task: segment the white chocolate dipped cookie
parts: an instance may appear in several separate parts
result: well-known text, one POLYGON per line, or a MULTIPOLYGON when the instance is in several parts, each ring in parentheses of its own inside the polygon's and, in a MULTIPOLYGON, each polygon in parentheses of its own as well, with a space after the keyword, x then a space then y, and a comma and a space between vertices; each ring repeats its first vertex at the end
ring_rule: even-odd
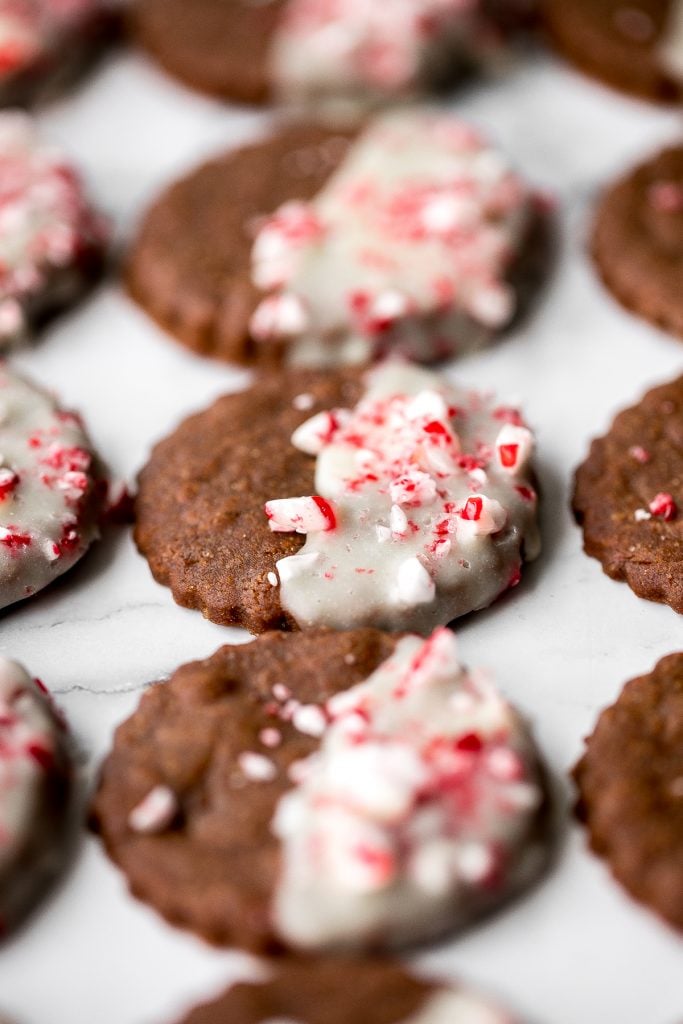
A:
POLYGON ((444 378, 406 364, 385 363, 366 374, 367 390, 354 409, 335 409, 317 414, 297 428, 290 443, 315 459, 315 495, 271 500, 264 506, 272 531, 306 534, 302 550, 275 563, 282 607, 300 627, 352 628, 362 625, 427 632, 473 610, 484 608, 521 579, 522 561, 538 556, 537 500, 531 461, 535 440, 517 410, 501 407, 483 396, 449 385, 444 378))
POLYGON ((48 881, 60 869, 67 841, 71 765, 66 729, 41 683, 31 678, 19 664, 0 657, 0 923, 3 936, 12 929, 31 906, 48 881))
POLYGON ((312 200, 285 203, 259 228, 252 254, 252 280, 264 296, 251 318, 251 336, 263 345, 285 344, 287 361, 296 365, 318 366, 358 363, 392 353, 427 362, 446 358, 489 342, 510 324, 520 304, 513 279, 538 216, 537 198, 503 155, 470 126, 448 114, 416 109, 377 117, 351 146, 337 170, 312 200))
POLYGON ((39 138, 33 120, 27 115, 16 112, 0 112, 0 350, 23 339, 50 316, 68 307, 92 286, 101 273, 108 232, 105 219, 90 206, 78 174, 59 151, 39 138))
POLYGON ((105 490, 97 460, 80 418, 74 413, 61 409, 50 395, 0 363, 0 607, 5 607, 37 593, 73 566, 85 553, 98 534, 98 518, 105 490))
POLYGON ((172 920, 218 943, 264 951, 283 945, 308 952, 397 948, 459 929, 522 890, 536 878, 546 862, 547 814, 544 778, 535 746, 524 722, 484 676, 461 668, 454 634, 442 628, 426 640, 413 634, 399 638, 372 630, 267 634, 248 645, 224 647, 211 658, 179 669, 168 684, 154 687, 118 732, 94 801, 93 819, 111 856, 124 869, 133 890, 172 920))

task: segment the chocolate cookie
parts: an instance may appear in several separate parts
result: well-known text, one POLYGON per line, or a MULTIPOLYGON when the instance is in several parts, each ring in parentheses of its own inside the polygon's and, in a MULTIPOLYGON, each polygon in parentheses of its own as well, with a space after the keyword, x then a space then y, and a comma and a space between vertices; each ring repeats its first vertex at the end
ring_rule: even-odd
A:
POLYGON ((0 609, 31 596, 72 567, 85 553, 98 534, 98 517, 106 492, 99 466, 81 421, 75 414, 61 409, 52 397, 0 364, 0 609))
POLYGON ((112 11, 103 0, 29 0, 0 0, 0 106, 23 106, 51 98, 76 80, 94 61, 105 45, 116 33, 116 19, 112 11))
POLYGON ((71 760, 65 727, 40 682, 32 679, 19 664, 0 657, 0 938, 17 924, 61 866, 66 845, 71 785, 71 760))
POLYGON ((615 704, 603 712, 593 733, 586 743, 586 751, 573 772, 580 794, 579 812, 587 827, 592 849, 607 860, 614 875, 633 897, 650 907, 676 928, 683 931, 683 654, 673 654, 661 660, 652 672, 629 682, 615 704))
POLYGON ((683 256, 683 146, 668 148, 629 173, 609 188, 600 201, 593 230, 592 249, 594 260, 607 287, 622 304, 658 326, 683 338, 683 296, 680 285, 680 269, 683 256))
POLYGON ((506 159, 474 130, 451 115, 418 109, 376 118, 356 139, 309 128, 293 128, 204 166, 166 192, 147 214, 130 257, 127 276, 130 293, 159 323, 193 349, 214 357, 243 361, 283 359, 296 365, 323 366, 362 363, 392 351, 425 363, 442 359, 490 341, 506 328, 533 293, 548 253, 547 225, 532 190, 511 169, 506 159))
POLYGON ((77 173, 54 148, 40 141, 32 118, 16 112, 0 112, 0 350, 25 338, 30 331, 80 298, 97 280, 103 268, 108 229, 105 219, 90 206, 77 173))
POLYGON ((649 391, 639 404, 620 413, 606 436, 593 441, 588 457, 576 472, 573 506, 577 521, 582 525, 585 551, 600 560, 606 573, 614 579, 625 580, 638 596, 668 604, 677 612, 683 613, 683 429, 683 378, 649 391))
POLYGON ((652 100, 679 101, 683 95, 683 6, 676 0, 573 0, 542 0, 542 8, 547 29, 551 39, 561 53, 585 72, 619 89, 652 100))
POLYGON ((253 982, 237 984, 217 1000, 196 1008, 183 1020, 182 1024, 262 1024, 267 1021, 301 1021, 307 1024, 407 1024, 502 1024, 512 1024, 511 1018, 478 996, 460 987, 418 980, 390 961, 334 958, 290 958, 278 962, 265 964, 266 977, 253 982))
POLYGON ((270 0, 264 3, 253 0, 136 0, 131 14, 133 30, 140 42, 169 72, 194 87, 226 98, 258 103, 275 98, 308 106, 332 103, 335 112, 341 102, 344 114, 390 98, 399 98, 454 81, 474 65, 488 60, 502 48, 504 37, 528 25, 534 3, 527 0, 473 0, 465 5, 458 0, 411 0, 398 6, 374 0, 361 4, 347 0, 270 0))
POLYGON ((544 796, 536 752, 523 722, 490 685, 459 667, 454 635, 442 629, 426 641, 414 636, 391 637, 368 629, 345 633, 269 634, 246 646, 224 647, 208 660, 184 667, 144 696, 136 713, 118 730, 93 803, 92 818, 112 858, 123 868, 132 890, 172 921, 216 942, 262 951, 286 945, 310 950, 380 948, 421 941, 464 924, 526 886, 543 867, 544 796))
POLYGON ((170 586, 177 603, 196 608, 216 622, 241 625, 256 633, 270 628, 324 626, 342 629, 365 625, 425 632, 488 604, 520 581, 522 561, 538 555, 537 502, 530 462, 534 441, 517 410, 497 406, 489 398, 449 385, 443 377, 406 364, 388 362, 363 375, 353 370, 325 375, 302 371, 261 377, 249 392, 223 397, 207 411, 189 418, 167 439, 158 444, 139 478, 135 539, 158 581, 170 586))

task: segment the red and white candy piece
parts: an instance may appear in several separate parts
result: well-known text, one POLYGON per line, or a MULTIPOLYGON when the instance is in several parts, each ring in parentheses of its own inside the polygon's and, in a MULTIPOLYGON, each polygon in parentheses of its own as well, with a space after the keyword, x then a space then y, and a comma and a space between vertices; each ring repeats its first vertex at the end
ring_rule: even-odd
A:
POLYGON ((270 529, 274 532, 296 532, 302 534, 330 531, 336 527, 336 517, 332 505, 325 499, 319 496, 306 497, 271 500, 265 504, 265 512, 268 519, 270 529))
POLYGON ((507 513, 497 500, 488 498, 484 495, 471 495, 457 511, 459 519, 457 530, 458 538, 478 537, 496 533, 505 527, 507 519, 507 513))
POLYGON ((506 424, 501 430, 495 442, 496 455, 501 468, 512 474, 518 474, 527 467, 533 453, 534 443, 533 436, 527 428, 510 424, 506 424))

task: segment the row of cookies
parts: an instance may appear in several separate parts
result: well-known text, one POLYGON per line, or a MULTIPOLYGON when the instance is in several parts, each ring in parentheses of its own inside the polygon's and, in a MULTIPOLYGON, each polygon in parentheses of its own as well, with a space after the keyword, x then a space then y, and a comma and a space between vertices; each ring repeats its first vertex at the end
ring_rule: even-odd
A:
POLYGON ((118 34, 125 21, 132 37, 171 73, 196 88, 227 99, 258 103, 275 100, 307 110, 344 115, 399 97, 414 96, 453 83, 475 69, 495 67, 516 42, 541 26, 547 39, 583 70, 621 89, 651 99, 679 101, 683 76, 683 17, 678 0, 641 0, 627 5, 621 0, 581 0, 568 5, 556 0, 480 0, 463 4, 460 0, 410 0, 390 12, 385 5, 361 5, 349 0, 271 0, 267 3, 251 3, 246 0, 135 0, 125 7, 109 0, 3 0, 0 36, 0 101, 5 105, 34 103, 48 98, 74 80, 118 34))
MULTIPOLYGON (((300 973, 296 974, 297 966, 288 963, 282 971, 276 973, 275 992, 273 993, 272 983, 256 988, 252 987, 246 992, 242 989, 226 997, 227 1001, 218 1012, 225 1014, 243 1014, 246 1020, 250 1020, 248 1013, 254 1014, 254 1019, 260 1022, 263 1017, 263 1007, 267 1011, 266 1015, 280 1015, 284 1012, 298 1016, 304 1016, 316 1011, 303 1006, 293 997, 283 994, 283 985, 285 994, 292 989, 296 991, 298 999, 302 998, 297 994, 303 990, 306 995, 306 980, 315 987, 315 978, 325 978, 325 967, 317 963, 315 972, 300 966, 298 961, 300 973), (238 1000, 256 1002, 254 1007, 245 1008, 238 1000)), ((145 834, 147 830, 161 829, 157 834, 162 841, 167 840, 169 831, 175 837, 176 830, 182 827, 181 823, 185 817, 189 818, 189 813, 186 801, 191 811, 193 803, 192 793, 182 789, 176 778, 157 784, 155 779, 151 789, 147 792, 139 791, 140 800, 134 803, 128 808, 124 808, 127 813, 125 828, 126 841, 130 840, 130 832, 134 833, 134 839, 138 833, 145 834), (169 785, 167 781, 172 781, 178 788, 178 792, 169 785), (177 796, 179 791, 182 799, 177 796)), ((303 711, 299 708, 290 706, 287 711, 273 716, 278 721, 278 726, 266 725, 260 731, 258 736, 259 744, 254 741, 247 749, 241 749, 237 759, 239 769, 236 773, 236 785, 239 789, 242 781, 240 774, 244 765, 244 776, 249 782, 267 784, 268 780, 265 776, 272 772, 273 757, 268 753, 263 753, 277 748, 278 738, 275 734, 280 723, 280 714, 291 715, 293 721, 295 716, 299 725, 294 727, 297 733, 301 732, 300 725, 305 722, 307 731, 303 730, 303 736, 312 735, 310 729, 317 726, 311 726, 311 722, 320 722, 320 714, 316 715, 312 701, 304 705, 303 711), (266 744, 261 741, 261 732, 268 739, 266 744), (268 747, 267 744, 275 742, 276 747, 268 747)), ((321 508, 319 503, 315 501, 315 509, 311 508, 310 504, 303 508, 288 506, 283 508, 282 505, 268 509, 271 514, 270 522, 278 525, 296 529, 297 525, 311 525, 311 516, 319 515, 323 518, 313 519, 313 524, 328 524, 330 511, 329 504, 327 509, 321 508)), ((520 439, 518 434, 514 439, 503 440, 499 445, 495 445, 495 459, 494 468, 504 468, 504 460, 511 460, 514 465, 519 454, 520 439), (517 453, 511 450, 517 447, 517 453)), ((407 1003, 397 1004, 396 1013, 392 1020, 403 1019, 408 1011, 414 1009, 421 1009, 422 1003, 428 998, 423 989, 419 995, 414 988, 414 1005, 408 1007, 407 1003)), ((395 974, 387 976, 386 990, 380 988, 380 992, 384 993, 379 998, 384 1003, 389 995, 410 986, 404 979, 400 981, 395 974)), ((303 442, 308 445, 309 451, 303 450, 303 454, 320 454, 310 450, 311 444, 315 445, 319 443, 319 435, 323 425, 319 422, 308 426, 308 440, 303 442)), ((309 403, 312 392, 312 388, 307 387, 293 395, 292 401, 297 398, 297 404, 302 407, 299 412, 310 412, 313 406, 306 407, 309 403)), ((483 504, 480 512, 475 501, 469 512, 458 517, 465 523, 479 523, 484 511, 492 513, 491 509, 484 510, 483 504)), ((371 849, 370 863, 364 865, 369 868, 373 866, 382 868, 386 871, 387 857, 377 856, 377 851, 371 849)), ((437 533, 430 541, 442 550, 445 548, 445 541, 452 542, 447 529, 443 535, 437 533)), ((425 580, 409 579, 411 593, 418 593, 425 594, 425 580)), ((381 972, 386 969, 395 970, 378 964, 367 964, 362 968, 354 967, 353 970, 376 972, 381 976, 381 972)), ((468 738, 467 742, 463 744, 461 753, 468 755, 476 752, 476 739, 468 738)), ((404 521, 398 516, 394 515, 394 522, 389 521, 386 525, 382 523, 377 525, 384 526, 393 534, 393 526, 399 525, 399 535, 404 521)), ((405 500, 410 492, 406 488, 415 484, 425 484, 421 477, 419 481, 408 479, 400 495, 405 500)), ((503 415, 499 421, 500 430, 507 426, 523 430, 523 426, 516 422, 507 423, 503 415)), ((184 477, 181 486, 187 484, 186 494, 194 494, 194 482, 184 477)), ((443 435, 440 440, 437 436, 435 444, 429 446, 434 449, 432 456, 436 452, 442 454, 439 447, 444 445, 443 435)), ((447 1005, 443 1012, 452 1014, 446 1018, 452 1022, 455 1015, 454 1005, 447 1005)), ((320 1005, 321 994, 317 992, 313 996, 305 996, 314 1004, 320 1005)), ((485 467, 470 464, 469 468, 463 466, 469 475, 473 470, 481 469, 485 471, 485 467)), ((264 447, 259 450, 254 442, 251 449, 252 459, 255 451, 267 451, 266 445, 268 441, 264 440, 264 447)), ((456 432, 459 436, 462 426, 459 416, 455 416, 456 432)), ((347 430, 349 426, 348 422, 336 425, 335 429, 341 428, 347 430)), ((347 711, 354 718, 357 714, 358 708, 351 708, 347 711)), ((669 513, 666 518, 662 513, 661 517, 664 522, 670 522, 672 518, 669 513)), ((397 508, 410 508, 410 505, 396 502, 397 508)), ((182 907, 176 912, 179 917, 186 913, 186 909, 182 907)), ((440 425, 449 428, 453 435, 454 424, 442 424, 440 425)), ((464 526, 464 530, 472 529, 476 536, 477 527, 464 526)), ((275 494, 273 501, 288 500, 275 494)), ((483 870, 481 859, 481 851, 479 851, 479 871, 483 870)), ((522 447, 528 444, 528 437, 524 434, 522 447)), ((206 825, 208 831, 216 824, 208 821, 206 825)), ((327 532, 323 529, 309 531, 314 534, 327 532)), ((326 443, 332 439, 325 436, 327 432, 323 431, 323 439, 326 443)), ((261 523, 266 529, 268 520, 262 517, 261 523)), ((411 513, 406 519, 411 530, 410 521, 413 517, 411 513)), ((335 437, 337 441, 345 439, 343 434, 335 437)), ((432 867, 429 872, 430 878, 434 878, 434 871, 432 867)), ((327 970, 334 971, 334 965, 330 966, 328 961, 327 970)), ((432 434, 439 434, 438 429, 426 432, 432 434)), ((281 424, 275 423, 275 430, 280 429, 281 424)), ((268 572, 277 573, 278 566, 268 572)), ((298 542, 299 538, 291 537, 289 539, 298 542)), ((657 521, 657 515, 650 513, 653 518, 657 521)), ((284 703, 294 698, 288 696, 284 703)), ((437 418, 431 423, 438 423, 438 409, 437 418)), ((330 410, 320 409, 323 414, 330 410)), ((479 495, 474 494, 470 496, 476 499, 479 495)), ((467 761, 469 756, 465 756, 462 760, 467 761)), ((467 501, 461 511, 465 511, 467 501)), ((447 428, 444 433, 448 439, 447 428)), ((437 454, 437 472, 439 454, 437 454)), ((299 657, 297 654, 297 672, 299 657)), ((144 891, 142 884, 139 891, 144 891)), ((363 1003, 359 1002, 358 1006, 362 1007, 363 1003)), ((365 1015, 363 1019, 367 1019, 367 1010, 365 1015)), ((431 1006, 428 1012, 433 1013, 431 1006)), ((220 688, 222 682, 216 684, 220 688)), ((193 827, 195 820, 191 818, 193 827)), ((356 976, 349 973, 348 977, 356 976)), ((268 497, 274 497, 272 492, 268 497)), ((296 548, 293 556, 297 555, 296 548)), ((425 487, 430 488, 428 482, 425 487)), ((460 740, 466 738, 461 735, 460 740)), ((482 453, 477 452, 480 458, 482 453)), ((468 407, 467 414, 471 411, 468 407)), ((251 395, 251 401, 255 400, 251 395)), ((260 510, 262 516, 264 510, 260 510)), ((219 830, 221 825, 216 826, 219 830)), ((652 525, 657 525, 656 521, 652 525)), ((385 852, 380 849, 380 853, 385 852)), ((470 861, 470 871, 472 866, 470 861)))

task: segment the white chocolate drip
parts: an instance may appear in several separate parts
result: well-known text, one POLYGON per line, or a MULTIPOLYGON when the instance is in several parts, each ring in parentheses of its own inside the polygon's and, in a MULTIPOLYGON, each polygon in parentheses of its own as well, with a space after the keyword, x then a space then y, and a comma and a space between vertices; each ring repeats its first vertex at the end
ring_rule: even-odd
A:
POLYGON ((393 656, 361 684, 329 700, 326 710, 330 723, 318 751, 297 767, 295 787, 280 799, 272 827, 281 841, 281 875, 273 907, 278 931, 292 944, 309 949, 358 947, 377 941, 392 945, 424 939, 462 923, 509 892, 538 865, 538 851, 530 838, 542 799, 531 741, 520 719, 484 678, 466 673, 458 663, 455 637, 443 628, 426 641, 413 636, 401 639, 393 656))
POLYGON ((356 363, 390 352, 429 362, 481 344, 508 325, 516 309, 516 296, 507 278, 524 242, 532 216, 532 195, 501 154, 489 146, 474 130, 450 115, 410 111, 379 117, 351 147, 344 162, 312 202, 286 204, 262 225, 253 248, 253 282, 266 294, 251 320, 252 335, 262 343, 287 341, 289 362, 305 365, 356 363))
POLYGON ((450 386, 443 377, 405 364, 387 363, 368 373, 366 394, 354 411, 338 410, 308 420, 293 436, 294 445, 316 455, 315 496, 271 501, 265 506, 273 530, 306 532, 307 540, 300 553, 278 561, 282 605, 303 628, 320 624, 343 630, 369 624, 391 630, 408 629, 425 633, 468 612, 485 607, 518 581, 522 556, 535 558, 540 548, 530 458, 534 440, 515 410, 499 408, 480 396, 450 386))

